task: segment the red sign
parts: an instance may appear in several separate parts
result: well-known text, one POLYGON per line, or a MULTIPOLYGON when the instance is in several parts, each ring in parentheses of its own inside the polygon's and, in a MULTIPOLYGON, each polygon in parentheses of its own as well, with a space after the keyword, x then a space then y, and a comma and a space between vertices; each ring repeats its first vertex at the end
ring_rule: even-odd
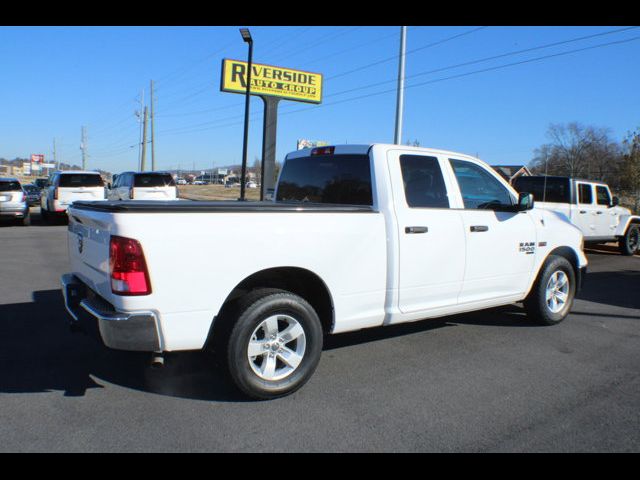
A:
POLYGON ((31 162, 34 163, 40 163, 44 162, 44 158, 45 158, 44 154, 32 154, 31 157, 31 162))

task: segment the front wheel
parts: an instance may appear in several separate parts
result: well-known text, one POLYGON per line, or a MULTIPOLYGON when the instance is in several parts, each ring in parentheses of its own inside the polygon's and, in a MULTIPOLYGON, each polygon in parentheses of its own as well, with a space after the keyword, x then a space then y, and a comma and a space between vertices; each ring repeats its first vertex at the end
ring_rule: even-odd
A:
POLYGON ((576 287, 575 272, 570 262, 562 256, 550 255, 546 260, 528 296, 524 302, 525 309, 529 318, 543 325, 556 325, 566 318, 572 306, 575 295, 576 287))
POLYGON ((247 395, 256 399, 271 399, 287 395, 294 392, 306 383, 314 372, 319 362, 323 343, 323 331, 317 314, 311 305, 304 299, 290 292, 274 289, 260 289, 245 295, 234 310, 237 317, 226 339, 223 360, 232 379, 238 388, 247 395))
POLYGON ((639 251, 640 245, 640 226, 636 224, 631 224, 623 237, 621 237, 618 243, 620 251, 622 255, 629 256, 633 255, 639 251))

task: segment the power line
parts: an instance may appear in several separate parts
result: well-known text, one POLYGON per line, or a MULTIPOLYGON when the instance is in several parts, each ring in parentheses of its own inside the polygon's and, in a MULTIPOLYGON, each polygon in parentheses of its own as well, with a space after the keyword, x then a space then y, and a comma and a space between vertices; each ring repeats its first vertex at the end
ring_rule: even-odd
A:
MULTIPOLYGON (((414 78, 453 69, 476 64, 520 54, 571 43, 583 40, 614 34, 633 29, 640 28, 640 27, 627 27, 623 28, 575 38, 547 44, 520 50, 512 51, 496 55, 473 60, 444 67, 416 73, 405 77, 407 79, 414 78)), ((395 82, 397 79, 391 79, 345 90, 326 95, 325 98, 328 98, 355 91, 395 82)))
MULTIPOLYGON (((553 54, 546 55, 534 58, 491 67, 423 82, 406 86, 405 89, 414 88, 464 77, 472 75, 506 68, 519 65, 535 62, 599 48, 627 43, 633 41, 640 40, 640 35, 632 38, 609 42, 553 54)), ((345 99, 290 111, 281 113, 280 115, 287 115, 334 105, 350 102, 394 92, 396 92, 395 88, 377 92, 351 97, 345 99)), ((232 122, 211 127, 172 133, 170 134, 185 134, 211 130, 240 124, 243 122, 232 122)), ((217 121, 222 121, 222 118, 217 121)))
MULTIPOLYGON (((405 53, 407 55, 429 48, 431 48, 467 35, 468 35, 489 27, 483 26, 458 34, 446 38, 408 51, 405 53)), ((394 60, 398 58, 398 54, 370 63, 326 78, 325 80, 330 80, 348 75, 394 60)))

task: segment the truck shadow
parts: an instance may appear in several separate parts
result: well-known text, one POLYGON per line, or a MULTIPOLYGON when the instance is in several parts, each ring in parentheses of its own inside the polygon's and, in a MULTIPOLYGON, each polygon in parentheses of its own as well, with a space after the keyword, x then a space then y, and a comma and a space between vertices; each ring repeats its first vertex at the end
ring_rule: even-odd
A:
POLYGON ((0 393, 33 393, 60 391, 66 396, 84 396, 89 389, 104 388, 106 383, 157 394, 207 400, 240 402, 245 400, 214 364, 212 355, 202 352, 186 352, 165 356, 165 367, 158 369, 150 367, 150 354, 143 352, 125 352, 108 349, 98 341, 81 333, 73 333, 68 329, 67 318, 60 289, 33 292, 33 302, 0 305, 0 393))
MULTIPOLYGON (((69 331, 61 293, 58 289, 33 292, 33 302, 0 305, 0 393, 32 393, 60 391, 66 396, 84 396, 88 389, 103 388, 110 383, 118 386, 156 394, 193 399, 226 402, 239 402, 246 401, 214 361, 213 355, 208 352, 183 352, 165 355, 165 367, 156 370, 150 366, 150 353, 112 351, 93 338, 69 331)), ((448 327, 467 324, 508 327, 530 327, 538 325, 528 320, 521 306, 512 305, 483 311, 327 336, 323 350, 330 350, 448 327)), ((640 272, 631 270, 615 272, 597 272, 589 274, 579 299, 624 308, 639 309, 640 272)), ((613 315, 595 314, 613 318, 640 319, 631 315, 613 315)), ((580 307, 573 307, 577 316, 593 315, 580 307)))

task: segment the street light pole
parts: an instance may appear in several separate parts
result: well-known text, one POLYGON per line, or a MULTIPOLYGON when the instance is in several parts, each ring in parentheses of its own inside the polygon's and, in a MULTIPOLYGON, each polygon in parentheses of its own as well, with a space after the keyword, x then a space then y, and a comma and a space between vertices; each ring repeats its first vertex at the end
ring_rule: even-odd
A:
POLYGON ((243 39, 249 45, 248 54, 248 62, 245 104, 244 134, 243 143, 243 151, 241 175, 241 185, 240 200, 245 202, 245 191, 246 177, 247 157, 248 135, 249 121, 250 99, 251 79, 252 63, 253 41, 250 33, 247 28, 241 28, 240 32, 243 39))
POLYGON ((406 26, 402 26, 401 30, 399 64, 397 91, 397 97, 396 116, 394 140, 394 144, 402 144, 402 126, 404 102, 404 91, 405 69, 406 36, 406 26))

